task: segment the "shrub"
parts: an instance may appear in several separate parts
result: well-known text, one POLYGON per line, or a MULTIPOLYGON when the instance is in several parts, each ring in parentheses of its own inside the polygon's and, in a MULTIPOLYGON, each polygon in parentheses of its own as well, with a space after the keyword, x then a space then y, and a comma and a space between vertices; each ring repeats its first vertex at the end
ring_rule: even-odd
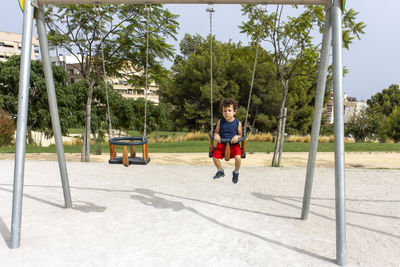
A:
POLYGON ((13 145, 15 141, 14 134, 15 130, 15 126, 14 121, 11 116, 6 112, 2 110, 0 110, 0 147, 13 145))

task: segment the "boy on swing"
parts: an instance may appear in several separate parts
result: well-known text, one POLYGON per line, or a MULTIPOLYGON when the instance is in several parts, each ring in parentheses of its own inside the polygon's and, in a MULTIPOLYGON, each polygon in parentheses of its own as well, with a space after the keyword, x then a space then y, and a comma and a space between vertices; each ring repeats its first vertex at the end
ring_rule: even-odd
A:
POLYGON ((235 162, 235 169, 233 172, 232 181, 235 185, 238 182, 240 165, 241 165, 241 157, 242 155, 238 139, 242 137, 242 125, 240 121, 234 117, 237 111, 238 104, 234 99, 230 98, 225 98, 220 102, 220 106, 223 117, 218 120, 214 135, 214 140, 218 143, 212 155, 214 163, 218 170, 213 179, 217 179, 221 177, 225 176, 224 171, 222 167, 220 159, 224 158, 225 154, 226 145, 230 145, 230 158, 234 158, 235 162), (231 139, 230 143, 226 144, 220 143, 221 139, 231 139))

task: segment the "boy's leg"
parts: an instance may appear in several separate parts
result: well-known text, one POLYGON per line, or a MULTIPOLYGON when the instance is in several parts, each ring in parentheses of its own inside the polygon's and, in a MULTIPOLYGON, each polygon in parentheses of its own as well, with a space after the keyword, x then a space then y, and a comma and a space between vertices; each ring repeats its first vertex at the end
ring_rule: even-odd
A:
POLYGON ((232 177, 232 181, 235 185, 238 181, 239 175, 239 171, 241 164, 241 156, 239 155, 237 155, 234 157, 235 161, 235 169, 232 174, 233 175, 232 177))
POLYGON ((221 170, 222 169, 220 160, 217 158, 213 157, 213 161, 215 166, 216 166, 218 170, 221 170))
POLYGON ((222 168, 222 166, 220 160, 217 158, 213 157, 213 161, 218 170, 214 177, 212 178, 215 179, 219 179, 217 178, 223 177, 225 176, 224 171, 222 168))
POLYGON ((235 171, 239 172, 239 171, 241 164, 241 156, 239 155, 237 155, 234 157, 235 161, 235 171))

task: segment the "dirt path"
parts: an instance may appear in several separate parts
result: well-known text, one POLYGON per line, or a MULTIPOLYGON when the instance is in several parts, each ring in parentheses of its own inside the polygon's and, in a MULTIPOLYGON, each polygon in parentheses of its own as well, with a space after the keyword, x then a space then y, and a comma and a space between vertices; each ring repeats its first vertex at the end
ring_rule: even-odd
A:
MULTIPOLYGON (((400 152, 349 152, 345 154, 345 162, 346 168, 353 168, 396 169, 400 168, 400 152)), ((159 164, 180 165, 213 165, 212 161, 208 158, 206 153, 150 153, 151 163, 159 164)), ((282 159, 282 167, 307 167, 308 153, 304 152, 288 152, 283 154, 282 159)), ((272 159, 272 153, 254 153, 252 154, 247 154, 247 158, 242 161, 242 166, 270 166, 272 159)), ((334 168, 334 152, 319 152, 317 155, 316 167, 334 168)), ((28 153, 25 160, 57 160, 56 153, 28 153)), ((91 155, 91 162, 106 162, 110 158, 107 153, 102 155, 91 155)), ((80 162, 80 153, 66 153, 66 160, 72 162, 80 162)), ((4 159, 13 160, 15 155, 11 153, 0 153, 0 160, 4 159)), ((223 163, 226 165, 233 165, 232 161, 223 163)))

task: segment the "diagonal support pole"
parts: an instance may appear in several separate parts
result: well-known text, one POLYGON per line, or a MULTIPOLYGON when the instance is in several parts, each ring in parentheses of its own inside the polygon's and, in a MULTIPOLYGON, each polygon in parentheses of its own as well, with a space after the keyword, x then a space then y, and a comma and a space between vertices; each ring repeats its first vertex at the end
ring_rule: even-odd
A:
POLYGON ((301 219, 304 220, 308 219, 309 210, 313 181, 318 143, 321 122, 323 103, 324 99, 327 76, 329 61, 329 53, 331 45, 331 17, 330 10, 326 8, 324 32, 323 33, 320 61, 316 93, 311 135, 309 151, 305 186, 303 200, 301 219))
POLYGON ((45 19, 42 6, 39 6, 39 8, 35 8, 35 14, 36 20, 42 59, 44 72, 47 91, 50 111, 55 141, 58 160, 63 190, 65 206, 67 208, 71 208, 72 204, 69 184, 67 171, 61 130, 59 117, 57 103, 55 88, 52 69, 49 52, 47 35, 46 32, 45 19))
POLYGON ((27 124, 30 76, 32 39, 33 17, 34 8, 31 4, 31 0, 25 0, 24 5, 23 26, 22 45, 20 71, 18 106, 17 124, 15 161, 14 170, 13 195, 12 213, 11 232, 11 241, 10 248, 14 249, 20 247, 21 224, 24 175, 27 124))

